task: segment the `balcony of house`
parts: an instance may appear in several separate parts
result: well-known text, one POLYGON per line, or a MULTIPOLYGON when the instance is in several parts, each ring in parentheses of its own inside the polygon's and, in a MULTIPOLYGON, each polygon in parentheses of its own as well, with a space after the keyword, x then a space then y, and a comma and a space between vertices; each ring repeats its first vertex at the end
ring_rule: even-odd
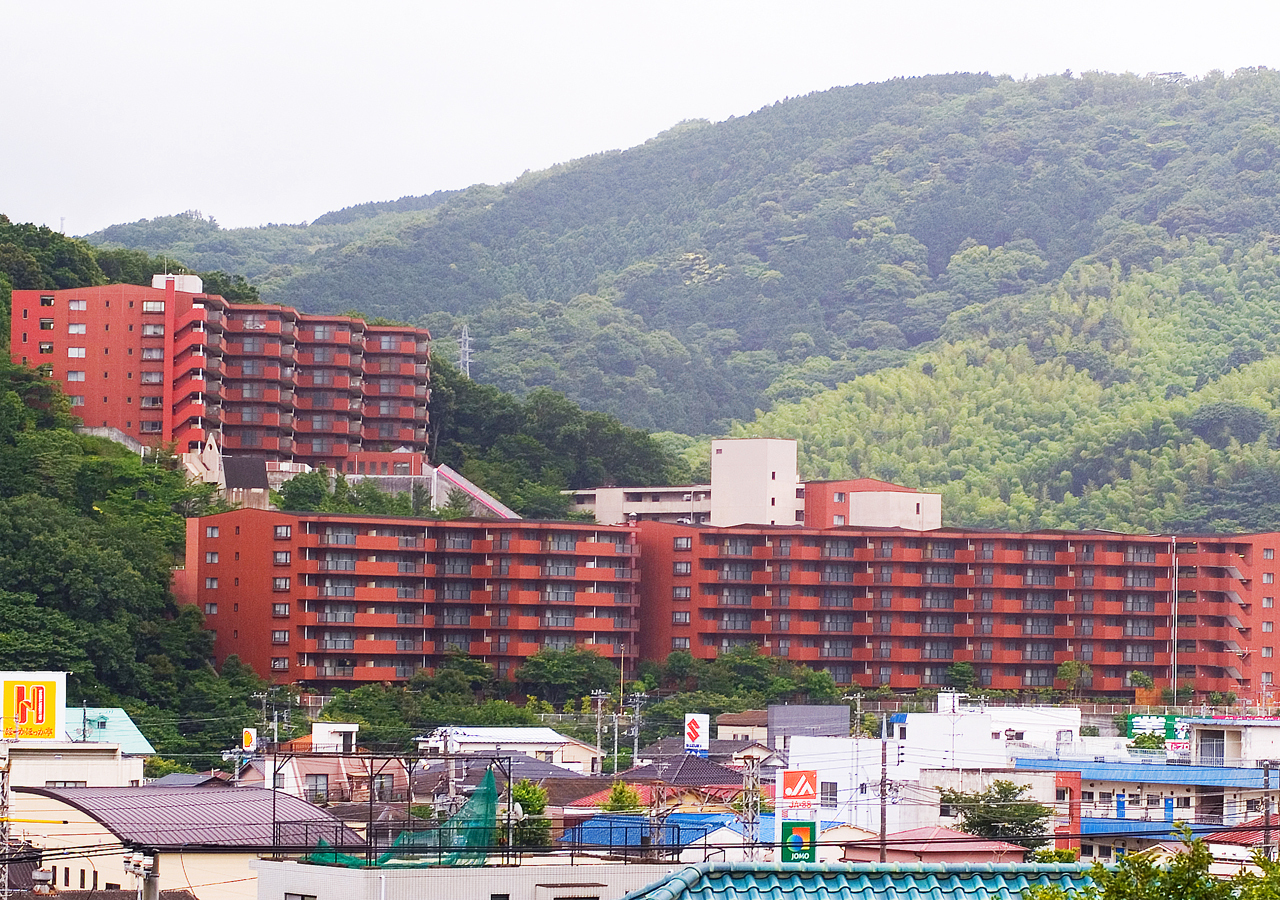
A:
POLYGON ((327 346, 319 347, 303 345, 298 347, 296 355, 296 362, 300 369, 326 368, 333 369, 350 369, 352 355, 346 348, 336 349, 327 346))
POLYGON ((268 361, 266 365, 254 365, 243 359, 233 359, 227 356, 224 360, 225 366, 225 378, 232 380, 244 380, 281 381, 282 373, 280 364, 268 361))
POLYGON ((277 429, 280 425, 280 414, 276 408, 270 406, 262 407, 238 405, 228 405, 224 407, 223 420, 226 425, 277 429))
MULTIPOLYGON (((410 443, 419 439, 414 429, 410 427, 388 427, 389 422, 382 422, 375 425, 352 422, 353 434, 359 434, 364 441, 374 442, 410 443)), ((421 436, 425 439, 425 433, 421 436)))
POLYGON ((242 426, 238 426, 233 430, 225 432, 223 436, 222 447, 223 451, 242 450, 257 452, 283 452, 281 444, 284 439, 275 431, 260 431, 242 426))
POLYGON ((542 543, 537 540, 512 536, 508 538, 501 538, 497 539, 495 548, 498 552, 516 554, 537 554, 542 552, 542 543))
MULTIPOLYGON (((337 371, 330 369, 318 369, 312 370, 300 369, 295 373, 294 382, 299 390, 299 397, 310 396, 304 392, 314 391, 335 392, 347 392, 353 389, 359 390, 360 379, 353 379, 346 371, 337 371)), ((341 408, 346 409, 346 401, 344 397, 341 408)))
POLYGON ((412 421, 415 417, 416 407, 411 403, 397 401, 392 403, 386 404, 378 402, 367 402, 362 399, 359 403, 359 410, 364 418, 381 420, 386 419, 412 421))
POLYGON ((413 378, 418 375, 417 368, 412 359, 376 354, 372 351, 366 350, 363 369, 366 375, 373 376, 392 376, 413 378))
POLYGON ((398 397, 403 398, 412 398, 416 396, 415 386, 413 382, 384 379, 376 379, 371 376, 364 380, 364 387, 363 394, 366 403, 382 398, 398 397))
POLYGON ((349 420, 342 416, 334 416, 312 413, 314 414, 301 414, 297 416, 294 427, 299 438, 315 435, 320 436, 329 436, 346 437, 350 430, 349 420))
MULTIPOLYGON (((221 353, 226 343, 220 334, 192 328, 187 328, 179 331, 174 341, 172 350, 175 359, 187 352, 194 352, 198 355, 205 355, 221 353)), ((143 341, 143 346, 163 346, 164 335, 144 336, 143 341)))
POLYGON ((279 317, 246 313, 237 310, 227 312, 224 324, 224 330, 229 334, 260 335, 270 335, 277 336, 282 333, 282 321, 279 317))

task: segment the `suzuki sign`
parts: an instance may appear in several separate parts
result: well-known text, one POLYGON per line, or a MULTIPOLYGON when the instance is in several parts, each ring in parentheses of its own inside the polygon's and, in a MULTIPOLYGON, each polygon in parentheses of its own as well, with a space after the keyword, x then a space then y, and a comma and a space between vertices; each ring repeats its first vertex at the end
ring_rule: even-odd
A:
POLYGON ((684 730, 684 749, 686 753, 691 753, 706 757, 709 751, 710 729, 710 720, 708 714, 686 714, 684 730))
POLYGON ((0 716, 3 722, 3 738, 37 741, 67 741, 64 722, 65 686, 66 672, 0 672, 0 716))

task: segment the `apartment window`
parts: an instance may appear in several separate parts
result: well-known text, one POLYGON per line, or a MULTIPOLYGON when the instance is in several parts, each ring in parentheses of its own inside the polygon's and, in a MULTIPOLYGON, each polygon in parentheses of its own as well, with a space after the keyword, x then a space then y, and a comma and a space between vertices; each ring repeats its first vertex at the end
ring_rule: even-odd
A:
POLYGON ((1274 559, 1274 549, 1268 548, 1263 550, 1263 558, 1269 560, 1274 559))
POLYGON ((66 380, 69 382, 84 382, 86 379, 86 375, 85 371, 76 370, 67 372, 66 380))
POLYGON ((144 300, 142 306, 143 313, 162 313, 165 309, 165 303, 161 300, 144 300))
POLYGON ((1264 584, 1269 584, 1274 583, 1274 573, 1263 573, 1262 580, 1264 584))
MULTIPOLYGON (((38 345, 38 352, 41 354, 52 354, 54 350, 53 342, 40 342, 38 345)), ((68 352, 69 357, 83 357, 84 353, 83 348, 70 348, 68 352), (79 353, 74 351, 79 350, 79 353)))
POLYGON ((1274 597, 1262 597, 1262 604, 1263 608, 1273 608, 1274 604, 1274 597))
POLYGON ((142 371, 140 380, 142 384, 159 384, 163 383, 163 373, 158 371, 142 371))
POLYGON ((1261 682, 1265 684, 1269 684, 1273 682, 1272 672, 1262 672, 1260 678, 1261 682))
POLYGON ((674 537, 673 546, 675 550, 691 550, 692 546, 692 538, 687 536, 682 537, 674 537))
POLYGON ((218 611, 218 603, 204 603, 204 615, 216 615, 218 611))
POLYGON ((288 617, 290 613, 290 603, 274 603, 272 606, 272 613, 273 617, 288 617))
POLYGON ((39 330, 46 331, 50 331, 54 330, 54 320, 51 318, 43 318, 39 320, 39 330))
POLYGON ((1269 658, 1273 656, 1273 647, 1267 646, 1263 646, 1261 653, 1262 657, 1269 658))
POLYGON ((274 644, 289 644, 289 630, 273 630, 271 633, 271 642, 274 644))
POLYGON ((84 395, 69 395, 68 397, 71 407, 85 406, 85 399, 84 395))
POLYGON ((274 528, 274 537, 278 540, 291 538, 291 525, 276 525, 274 528))
POLYGON ((50 307, 54 306, 54 296, 41 296, 40 301, 40 305, 43 307, 50 307))
POLYGON ((152 409, 161 408, 163 405, 163 398, 159 396, 144 396, 140 398, 140 407, 147 409, 152 409))
POLYGON ((87 333, 86 325, 82 323, 73 323, 68 325, 68 334, 75 335, 82 335, 87 333))
POLYGON ((820 803, 821 807, 831 809, 836 808, 838 795, 838 782, 820 782, 820 803))
POLYGON ((279 566, 291 564, 291 551, 275 551, 273 554, 273 564, 279 566))
POLYGON ((68 303, 68 309, 74 311, 85 311, 87 308, 87 302, 82 299, 77 300, 70 300, 68 303))
POLYGON ((687 600, 691 599, 691 588, 688 586, 675 586, 673 589, 673 599, 680 600, 687 600))
POLYGON ((205 533, 207 538, 217 538, 219 535, 219 526, 206 526, 205 533))
POLYGON ((216 564, 219 560, 219 554, 215 551, 210 551, 205 553, 205 562, 208 564, 216 564))
POLYGON ((284 591, 289 591, 291 580, 289 577, 276 577, 272 579, 273 591, 279 592, 284 591))
POLYGON ((692 566, 690 561, 676 561, 673 565, 673 575, 690 575, 692 571, 692 566))
POLYGON ((1262 624, 1262 632, 1269 633, 1273 632, 1274 628, 1274 623, 1271 621, 1264 621, 1262 624))
POLYGON ((672 650, 690 650, 690 637, 673 637, 671 641, 672 650))
POLYGON ((834 502, 839 503, 844 503, 846 500, 846 494, 843 492, 834 492, 834 502))
POLYGON ((145 434, 159 434, 162 430, 162 422, 159 420, 142 420, 140 423, 140 431, 145 434))
POLYGON ((218 579, 215 577, 206 577, 205 582, 205 589, 218 589, 218 579))
POLYGON ((685 610, 686 611, 674 611, 672 614, 672 624, 686 625, 691 623, 691 615, 689 611, 685 610))
POLYGON ((284 671, 289 669, 289 661, 287 657, 273 657, 271 660, 270 666, 273 671, 284 671))
POLYGON ((164 359, 164 352, 163 348, 143 348, 141 358, 145 361, 155 361, 164 359))

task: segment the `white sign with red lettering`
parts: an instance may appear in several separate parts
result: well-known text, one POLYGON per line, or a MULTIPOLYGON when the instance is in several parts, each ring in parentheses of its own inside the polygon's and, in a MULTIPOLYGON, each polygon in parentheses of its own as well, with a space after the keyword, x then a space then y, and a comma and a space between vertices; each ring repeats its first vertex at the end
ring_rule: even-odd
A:
POLYGON ((710 724, 709 714, 686 714, 684 729, 684 749, 686 753, 696 753, 704 756, 709 752, 710 724))
POLYGON ((805 809, 812 808, 817 799, 817 770, 784 770, 782 774, 782 802, 792 809, 805 809))

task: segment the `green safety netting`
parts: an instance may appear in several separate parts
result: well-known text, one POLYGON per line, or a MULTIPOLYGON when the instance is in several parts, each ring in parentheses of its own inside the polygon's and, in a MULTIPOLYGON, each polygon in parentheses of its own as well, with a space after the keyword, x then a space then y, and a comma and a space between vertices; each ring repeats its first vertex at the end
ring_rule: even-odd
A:
MULTIPOLYGON (((381 867, 462 866, 482 866, 496 842, 498 793, 493 772, 489 770, 471 796, 458 811, 438 828, 418 832, 403 831, 388 851, 377 858, 373 865, 381 867)), ((305 857, 306 862, 360 868, 369 865, 364 858, 325 849, 330 846, 321 839, 317 851, 305 857)))

